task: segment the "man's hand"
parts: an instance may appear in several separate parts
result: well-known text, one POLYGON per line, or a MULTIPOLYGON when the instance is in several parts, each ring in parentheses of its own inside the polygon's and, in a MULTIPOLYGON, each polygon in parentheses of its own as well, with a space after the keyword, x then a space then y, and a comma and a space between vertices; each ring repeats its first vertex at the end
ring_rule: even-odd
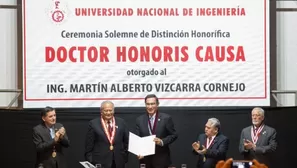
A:
POLYGON ((60 133, 60 138, 61 140, 64 136, 66 132, 65 128, 63 127, 61 127, 58 132, 60 133))
POLYGON ((57 142, 59 141, 61 135, 59 131, 58 130, 55 134, 54 141, 57 142))
POLYGON ((256 160, 254 159, 253 161, 253 165, 249 168, 268 168, 265 164, 261 164, 256 160))
POLYGON ((231 168, 231 163, 232 165, 233 159, 231 158, 226 161, 226 162, 222 160, 223 161, 220 161, 216 164, 216 168, 231 168))
POLYGON ((153 141, 158 145, 161 146, 164 144, 162 144, 162 140, 161 139, 156 137, 156 139, 155 137, 153 141))
POLYGON ((202 145, 202 150, 200 150, 196 151, 200 154, 204 154, 203 155, 207 152, 207 148, 206 150, 205 146, 202 145))
POLYGON ((200 142, 198 141, 199 142, 194 142, 192 145, 193 148, 197 153, 200 147, 200 142))
POLYGON ((254 144, 250 141, 246 139, 242 140, 244 141, 244 148, 247 150, 251 149, 255 150, 256 146, 255 144, 254 144))
POLYGON ((144 157, 140 155, 137 156, 139 160, 143 159, 144 157))

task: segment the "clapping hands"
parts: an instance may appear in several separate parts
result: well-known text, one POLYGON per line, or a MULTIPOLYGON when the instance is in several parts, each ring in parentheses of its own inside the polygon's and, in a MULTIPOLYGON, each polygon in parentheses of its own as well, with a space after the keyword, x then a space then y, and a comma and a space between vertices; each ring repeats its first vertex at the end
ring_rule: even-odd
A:
POLYGON ((207 150, 204 145, 202 145, 202 149, 200 150, 199 151, 200 147, 200 142, 198 141, 199 142, 194 142, 192 145, 193 149, 198 153, 201 154, 205 154, 207 150))

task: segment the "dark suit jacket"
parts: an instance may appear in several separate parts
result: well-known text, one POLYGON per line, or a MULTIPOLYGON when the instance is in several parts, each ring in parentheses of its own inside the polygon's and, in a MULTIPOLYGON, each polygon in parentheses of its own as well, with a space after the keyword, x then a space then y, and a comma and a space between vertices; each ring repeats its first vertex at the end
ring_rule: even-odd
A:
POLYGON ((126 124, 123 119, 115 117, 116 132, 113 146, 114 148, 111 152, 110 148, 110 143, 105 133, 101 123, 101 118, 97 118, 90 121, 89 124, 85 144, 85 159, 93 164, 101 164, 105 168, 111 168, 113 159, 114 160, 117 168, 124 168, 128 160, 128 135, 129 133, 126 124))
POLYGON ((251 130, 253 126, 251 126, 247 127, 242 130, 240 139, 239 148, 239 152, 243 155, 245 160, 250 160, 255 159, 262 163, 267 164, 265 165, 270 166, 269 161, 271 157, 271 153, 275 151, 277 147, 276 136, 276 130, 266 125, 265 124, 262 130, 256 143, 256 147, 255 151, 251 149, 249 150, 245 150, 244 147, 243 140, 246 139, 252 142, 251 130))
MULTIPOLYGON (((156 137, 160 138, 163 142, 163 146, 156 145, 155 154, 156 155, 146 156, 143 160, 142 158, 141 163, 145 163, 147 168, 154 167, 152 168, 160 167, 164 167, 168 168, 168 167, 171 163, 170 152, 169 145, 174 142, 177 138, 178 136, 176 130, 175 130, 173 121, 171 117, 167 114, 162 113, 158 113, 158 118, 155 118, 155 121, 157 121, 156 128, 156 137)), ((148 126, 148 121, 149 119, 147 114, 144 114, 137 118, 136 123, 136 134, 141 137, 150 136, 150 134, 148 126)))
MULTIPOLYGON (((220 133, 218 133, 212 143, 207 150, 206 154, 204 155, 202 155, 198 154, 194 149, 192 152, 198 156, 197 168, 215 168, 216 165, 218 161, 222 160, 226 160, 226 157, 229 146, 229 140, 227 137, 220 133), (204 163, 203 159, 205 155, 206 160, 204 163)), ((204 145, 206 147, 207 136, 204 134, 200 134, 198 137, 197 141, 201 142, 200 143, 200 150, 202 149, 202 145, 204 145)))
MULTIPOLYGON (((57 143, 55 143, 50 134, 50 129, 46 127, 44 123, 38 125, 33 128, 33 142, 35 145, 37 152, 36 164, 35 167, 37 167, 43 164, 43 168, 49 168, 56 167, 56 163, 58 166, 58 168, 65 168, 67 167, 65 158, 63 152, 63 147, 69 147, 70 143, 66 133, 65 134, 62 140, 61 140, 57 143), (52 154, 54 146, 57 154, 55 158, 52 157, 52 154)), ((56 123, 54 127, 55 130, 57 130, 64 126, 63 125, 59 123, 56 123)))

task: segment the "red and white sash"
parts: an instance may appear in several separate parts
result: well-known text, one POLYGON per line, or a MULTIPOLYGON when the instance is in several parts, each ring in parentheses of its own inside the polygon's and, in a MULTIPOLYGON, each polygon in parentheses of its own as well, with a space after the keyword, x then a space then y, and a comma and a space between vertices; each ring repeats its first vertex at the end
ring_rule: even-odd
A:
POLYGON ((264 127, 264 124, 262 125, 258 128, 257 132, 254 131, 254 126, 251 127, 251 134, 253 143, 256 144, 259 137, 260 133, 264 127))
POLYGON ((115 127, 115 119, 113 116, 112 121, 112 132, 110 136, 109 132, 108 127, 103 118, 101 116, 101 120, 102 126, 107 137, 110 143, 111 146, 113 144, 116 130, 115 127))

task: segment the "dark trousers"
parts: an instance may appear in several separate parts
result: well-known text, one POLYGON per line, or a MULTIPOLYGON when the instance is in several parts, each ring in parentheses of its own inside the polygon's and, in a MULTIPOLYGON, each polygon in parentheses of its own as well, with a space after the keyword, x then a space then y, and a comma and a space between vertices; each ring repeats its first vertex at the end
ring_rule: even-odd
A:
POLYGON ((111 168, 116 168, 115 160, 113 159, 111 168))
POLYGON ((145 168, 167 168, 170 166, 161 165, 157 163, 154 163, 153 158, 153 156, 148 156, 144 158, 145 159, 140 160, 140 164, 145 164, 145 168))

